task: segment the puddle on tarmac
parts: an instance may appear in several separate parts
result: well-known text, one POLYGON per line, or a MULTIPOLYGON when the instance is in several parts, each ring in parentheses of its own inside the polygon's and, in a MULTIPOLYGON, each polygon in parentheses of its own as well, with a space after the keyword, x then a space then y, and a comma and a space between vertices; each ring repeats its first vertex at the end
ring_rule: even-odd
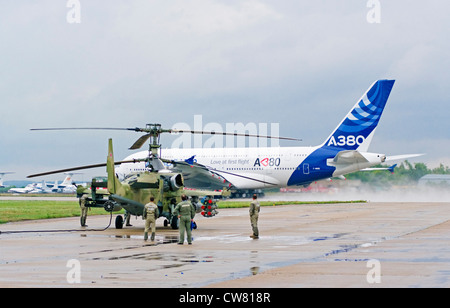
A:
MULTIPOLYGON (((284 247, 294 246, 306 244, 312 241, 336 238, 346 234, 337 234, 329 237, 313 238, 314 239, 300 236, 276 236, 266 235, 260 236, 259 241, 269 241, 272 243, 278 243, 277 247, 281 248, 284 247)), ((247 235, 237 234, 227 234, 229 235, 213 236, 200 236, 193 238, 196 242, 205 241, 213 241, 227 244, 247 242, 255 241, 247 235)), ((172 244, 178 242, 178 235, 159 235, 157 234, 154 242, 149 240, 144 242, 146 246, 153 246, 163 244, 172 244)), ((81 237, 104 237, 122 239, 138 239, 143 241, 143 235, 101 235, 97 234, 93 235, 80 234, 81 237)))
MULTIPOLYGON (((306 237, 298 236, 281 236, 261 235, 257 241, 261 242, 268 241, 272 246, 274 242, 278 244, 272 247, 276 248, 283 248, 292 246, 296 246, 306 244, 310 242, 306 237)), ((237 234, 229 234, 231 235, 213 236, 204 236, 196 238, 196 241, 211 241, 218 242, 226 244, 240 243, 245 242, 251 242, 256 241, 247 235, 237 234)))
POLYGON ((147 261, 155 260, 159 260, 172 262, 191 263, 210 263, 214 261, 212 256, 208 256, 200 257, 196 255, 188 255, 184 254, 180 255, 163 253, 157 252, 144 252, 146 253, 141 253, 129 255, 109 257, 107 260, 149 260, 147 261))
MULTIPOLYGON (((143 242, 148 246, 152 246, 162 244, 168 244, 177 243, 178 241, 178 236, 176 235, 165 235, 167 236, 156 235, 155 240, 156 241, 152 241, 150 240, 143 242)), ((144 236, 142 235, 93 235, 81 234, 80 237, 104 237, 122 239, 137 239, 144 240, 144 236)))
MULTIPOLYGON (((112 260, 135 260, 158 261, 150 266, 142 269, 144 271, 155 271, 163 269, 168 269, 181 268, 186 265, 193 264, 211 263, 214 262, 214 257, 210 255, 184 254, 164 253, 153 251, 119 256, 111 256, 95 259, 112 260)), ((304 261, 294 257, 282 260, 274 259, 270 260, 258 257, 258 251, 251 251, 249 256, 249 266, 246 271, 243 269, 239 271, 230 273, 230 276, 221 278, 220 281, 237 278, 257 275, 269 269, 287 266, 304 261)), ((312 237, 292 236, 261 236, 259 240, 264 241, 276 242, 282 247, 287 247, 297 245, 302 245, 314 242, 338 239, 349 233, 338 233, 332 235, 312 237)), ((172 244, 178 242, 178 235, 156 235, 155 242, 147 241, 143 241, 143 235, 89 235, 83 235, 84 236, 105 236, 111 238, 138 239, 142 240, 144 244, 137 247, 133 246, 122 249, 129 249, 140 248, 146 246, 154 246, 164 244, 172 244)), ((224 243, 236 243, 240 242, 253 241, 252 239, 241 234, 230 234, 219 236, 210 236, 197 237, 194 241, 215 241, 224 243)), ((336 256, 342 253, 348 252, 359 247, 359 245, 341 245, 339 248, 324 254, 322 257, 336 256)), ((106 250, 103 252, 109 252, 113 250, 106 250)))
POLYGON ((334 234, 330 236, 317 237, 313 238, 312 237, 312 241, 322 241, 332 239, 336 239, 346 235, 350 233, 337 233, 339 234, 334 234))

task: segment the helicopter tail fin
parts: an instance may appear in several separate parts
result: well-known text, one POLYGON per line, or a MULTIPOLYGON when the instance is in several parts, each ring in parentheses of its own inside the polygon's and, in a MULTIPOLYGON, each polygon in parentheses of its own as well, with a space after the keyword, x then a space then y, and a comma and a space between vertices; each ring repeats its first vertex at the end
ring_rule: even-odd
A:
POLYGON ((109 139, 108 153, 107 162, 108 185, 108 190, 111 194, 115 194, 117 190, 121 185, 121 184, 117 177, 115 173, 115 168, 113 150, 112 139, 109 139))

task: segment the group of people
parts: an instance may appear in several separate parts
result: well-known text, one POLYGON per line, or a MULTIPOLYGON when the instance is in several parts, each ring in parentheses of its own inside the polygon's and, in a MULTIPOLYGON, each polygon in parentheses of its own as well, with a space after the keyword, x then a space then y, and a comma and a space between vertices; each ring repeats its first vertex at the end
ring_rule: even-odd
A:
MULTIPOLYGON (((187 234, 187 241, 190 246, 192 243, 192 236, 191 223, 192 223, 196 213, 195 209, 191 202, 188 201, 188 197, 183 194, 181 198, 183 200, 177 204, 174 210, 174 215, 178 217, 179 223, 179 239, 178 244, 181 245, 184 243, 185 233, 187 234)), ((143 217, 145 221, 144 240, 148 240, 148 234, 151 228, 151 239, 153 242, 155 238, 156 224, 156 220, 159 216, 159 211, 157 206, 154 202, 154 197, 150 197, 150 202, 146 204, 144 208, 143 217)))
MULTIPOLYGON (((191 225, 195 216, 196 212, 195 208, 189 200, 188 202, 188 197, 183 194, 181 198, 181 202, 177 204, 174 210, 174 214, 179 218, 179 236, 178 245, 183 245, 185 240, 185 233, 188 244, 192 245, 192 232, 191 225)), ((150 202, 145 205, 143 213, 143 217, 145 221, 144 240, 148 240, 149 231, 151 230, 151 241, 155 241, 156 224, 156 220, 159 216, 159 211, 157 206, 154 202, 154 197, 150 197, 150 202)), ((250 237, 254 239, 259 239, 258 221, 260 209, 260 205, 257 199, 257 195, 255 194, 249 208, 250 221, 253 233, 250 237)))

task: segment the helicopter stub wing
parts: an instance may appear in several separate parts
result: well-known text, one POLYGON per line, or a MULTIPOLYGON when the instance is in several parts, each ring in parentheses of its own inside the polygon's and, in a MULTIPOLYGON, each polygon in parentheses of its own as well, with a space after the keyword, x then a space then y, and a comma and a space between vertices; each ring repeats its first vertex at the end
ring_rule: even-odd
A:
POLYGON ((122 196, 116 194, 112 194, 109 198, 119 203, 121 207, 122 207, 130 214, 136 216, 141 216, 143 212, 145 205, 141 203, 122 196))
POLYGON ((163 161, 172 165, 171 170, 177 172, 182 173, 184 179, 184 183, 186 187, 192 188, 212 190, 221 190, 225 187, 231 187, 231 183, 226 179, 206 166, 196 163, 191 159, 184 161, 173 161, 163 160, 163 161))

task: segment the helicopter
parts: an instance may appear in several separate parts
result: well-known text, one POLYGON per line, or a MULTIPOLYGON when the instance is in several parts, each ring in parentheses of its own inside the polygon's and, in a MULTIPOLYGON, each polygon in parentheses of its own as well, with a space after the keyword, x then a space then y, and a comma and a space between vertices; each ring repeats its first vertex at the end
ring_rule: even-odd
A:
MULTIPOLYGON (((93 127, 87 128, 43 128, 30 130, 64 130, 83 129, 90 130, 94 129, 105 130, 126 130, 147 133, 138 139, 134 143, 129 149, 133 150, 141 148, 150 138, 148 155, 146 158, 121 161, 116 162, 114 159, 112 139, 109 138, 107 162, 102 164, 89 165, 29 175, 28 178, 78 170, 102 167, 107 166, 107 177, 96 177, 92 179, 91 186, 87 188, 81 186, 77 187, 77 196, 84 207, 102 207, 108 212, 115 212, 125 208, 125 218, 120 215, 116 216, 115 227, 120 230, 131 216, 142 216, 145 205, 153 195, 161 216, 165 218, 164 227, 169 225, 174 229, 178 229, 179 222, 177 216, 173 215, 176 204, 180 202, 183 194, 189 197, 197 212, 208 218, 218 214, 216 196, 228 197, 231 193, 229 187, 225 187, 221 190, 187 189, 184 184, 183 172, 177 172, 167 168, 165 164, 173 164, 173 161, 160 158, 157 151, 162 147, 159 142, 161 133, 221 134, 226 135, 286 139, 290 138, 219 132, 191 131, 172 129, 162 129, 161 124, 147 124, 145 128, 97 128, 93 127), (115 172, 115 165, 126 163, 139 163, 145 162, 146 170, 128 174, 121 182, 115 172)), ((178 167, 192 167, 192 162, 177 162, 178 167)), ((80 222, 81 226, 86 226, 86 216, 82 211, 80 222)))
MULTIPOLYGON (((183 194, 191 197, 191 202, 194 206, 197 213, 201 213, 205 217, 213 217, 218 213, 217 206, 214 196, 227 196, 226 191, 217 191, 195 190, 185 189, 183 177, 181 173, 176 173, 164 168, 156 171, 154 167, 150 167, 151 171, 137 172, 130 174, 121 182, 115 174, 115 165, 113 151, 112 139, 109 139, 107 163, 106 164, 108 177, 104 178, 94 178, 90 188, 79 187, 77 191, 77 196, 84 201, 86 207, 102 207, 108 212, 114 212, 119 211, 123 208, 126 211, 124 219, 121 215, 116 216, 115 225, 116 229, 121 229, 130 216, 141 216, 144 210, 144 206, 149 200, 152 195, 155 199, 155 202, 159 209, 160 217, 165 217, 164 226, 170 225, 173 229, 178 229, 179 220, 177 216, 173 215, 176 204, 180 202, 183 194)), ((150 157, 147 164, 150 166, 161 165, 157 157, 150 157)), ((82 215, 81 220, 81 225, 84 226, 86 222, 86 217, 82 215)))

